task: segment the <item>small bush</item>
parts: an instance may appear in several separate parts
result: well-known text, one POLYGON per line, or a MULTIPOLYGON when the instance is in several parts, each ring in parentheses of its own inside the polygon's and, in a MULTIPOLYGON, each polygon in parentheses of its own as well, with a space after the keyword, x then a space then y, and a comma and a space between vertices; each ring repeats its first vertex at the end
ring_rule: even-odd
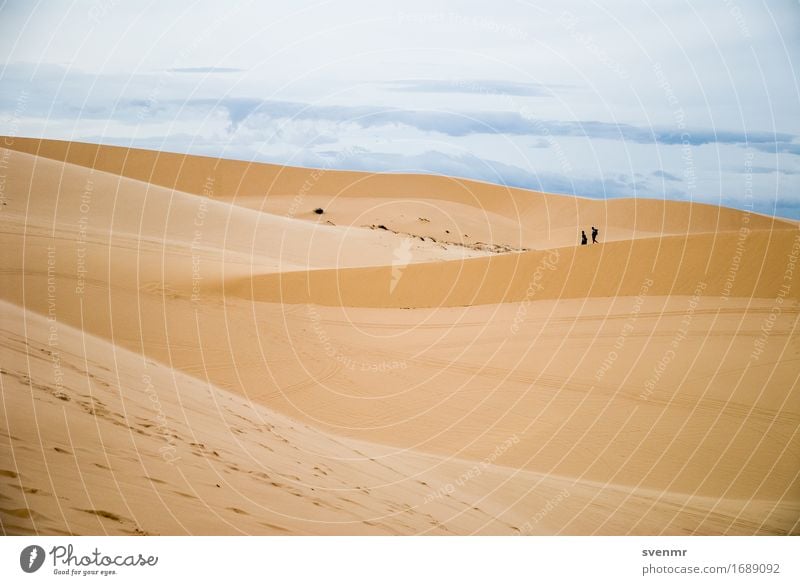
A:
POLYGON ((314 208, 314 213, 320 215, 322 215, 324 212, 325 211, 321 208, 316 208, 315 210, 314 208))

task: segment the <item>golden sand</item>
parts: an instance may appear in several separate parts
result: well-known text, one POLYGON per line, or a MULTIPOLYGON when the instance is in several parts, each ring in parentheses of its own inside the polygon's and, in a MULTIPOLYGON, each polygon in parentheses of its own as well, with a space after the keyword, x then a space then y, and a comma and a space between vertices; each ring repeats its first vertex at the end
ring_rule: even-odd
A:
POLYGON ((3 156, 2 259, 0 526, 8 534, 798 534, 800 517, 799 371, 800 232, 794 222, 711 205, 639 199, 594 200, 533 192, 447 177, 314 170, 74 143, 8 138, 3 156), (601 244, 577 246, 579 230, 599 226, 601 244))

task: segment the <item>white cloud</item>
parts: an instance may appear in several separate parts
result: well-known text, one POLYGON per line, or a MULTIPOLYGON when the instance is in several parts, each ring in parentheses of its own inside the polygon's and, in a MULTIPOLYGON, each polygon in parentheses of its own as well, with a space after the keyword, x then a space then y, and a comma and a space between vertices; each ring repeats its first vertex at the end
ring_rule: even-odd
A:
POLYGON ((703 198, 741 204, 743 137, 755 143, 754 166, 789 171, 754 173, 754 190, 763 210, 777 202, 800 217, 799 135, 800 95, 793 66, 800 53, 800 10, 788 0, 762 5, 732 1, 691 8, 685 5, 618 2, 595 5, 574 0, 536 4, 408 1, 398 8, 381 3, 327 2, 218 3, 204 0, 190 5, 168 1, 148 5, 85 2, 38 5, 11 1, 0 7, 0 130, 53 137, 94 139, 281 162, 324 161, 335 152, 357 153, 343 162, 359 168, 415 167, 519 184, 539 181, 553 189, 585 189, 587 195, 645 194, 703 198), (680 133, 690 128, 694 182, 689 186, 680 133), (685 180, 662 181, 654 172, 662 171, 685 180), (20 95, 27 96, 22 112, 17 106, 20 95))

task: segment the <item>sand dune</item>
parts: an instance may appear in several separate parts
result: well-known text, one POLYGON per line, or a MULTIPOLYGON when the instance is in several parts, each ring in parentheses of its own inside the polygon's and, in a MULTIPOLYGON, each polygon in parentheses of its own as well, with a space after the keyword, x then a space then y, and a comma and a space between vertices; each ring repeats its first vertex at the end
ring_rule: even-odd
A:
POLYGON ((796 223, 712 206, 649 200, 598 201, 510 189, 451 178, 309 170, 62 142, 13 139, 1 212, 4 415, 2 526, 6 533, 421 533, 716 534, 797 533, 800 516, 800 423, 797 258, 800 242, 796 223), (601 227, 602 245, 574 247, 577 226, 594 223, 601 227))
MULTIPOLYGON (((603 241, 704 232, 737 231, 743 226, 742 211, 716 206, 649 199, 615 199, 604 201, 534 192, 467 180, 440 176, 354 172, 293 167, 61 141, 14 138, 11 146, 14 150, 109 172, 167 188, 205 196, 261 211, 318 220, 311 212, 319 206, 340 226, 384 225, 396 231, 409 232, 465 244, 487 242, 534 249, 573 245, 578 242, 578 228, 596 225, 601 229, 603 241), (420 218, 434 220, 420 223, 420 218)), ((747 225, 752 229, 796 228, 797 223, 748 213, 747 225)))
MULTIPOLYGON (((76 240, 78 231, 85 232, 84 239, 91 243, 114 246, 132 245, 139 250, 178 249, 186 255, 192 250, 219 261, 225 256, 226 268, 244 263, 247 274, 256 268, 260 271, 275 271, 333 266, 360 266, 387 263, 402 239, 390 232, 337 227, 324 224, 315 226, 302 222, 229 205, 209 197, 200 197, 72 164, 64 164, 14 151, 7 158, 14 171, 7 178, 6 190, 28 196, 12 198, 4 210, 4 222, 23 222, 30 227, 26 236, 42 233, 59 237, 63 240, 76 240)), ((473 256, 480 253, 458 247, 445 248, 429 242, 417 241, 410 250, 419 260, 473 256)), ((144 268, 151 262, 142 262, 144 268)))
MULTIPOLYGON (((752 231, 739 257, 735 277, 729 280, 730 262, 738 242, 739 234, 729 233, 638 239, 587 247, 574 247, 492 257, 444 264, 416 264, 405 267, 393 291, 385 284, 391 281, 392 267, 320 270, 247 277, 227 288, 228 293, 263 301, 373 307, 411 308, 461 306, 530 300, 636 296, 647 280, 649 294, 690 296, 702 285, 702 295, 762 298, 776 298, 784 284, 785 273, 772 269, 797 252, 800 233, 786 231, 752 231)), ((800 286, 787 289, 784 298, 795 303, 800 299, 800 286)))
POLYGON ((0 342, 4 404, 0 506, 0 519, 5 534, 504 534, 585 534, 588 526, 598 533, 673 533, 692 532, 769 533, 788 530, 797 507, 776 508, 770 500, 737 501, 685 496, 543 475, 451 457, 441 458, 328 435, 67 326, 58 325, 58 344, 52 344, 50 321, 3 303, 4 322, 0 342))

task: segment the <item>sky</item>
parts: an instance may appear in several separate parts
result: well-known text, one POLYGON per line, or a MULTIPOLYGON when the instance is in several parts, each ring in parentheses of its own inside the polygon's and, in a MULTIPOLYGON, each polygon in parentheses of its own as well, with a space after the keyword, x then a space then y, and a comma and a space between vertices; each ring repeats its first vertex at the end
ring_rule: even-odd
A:
POLYGON ((797 0, 615 1, 478 1, 408 0, 403 2, 309 1, 232 2, 9 0, 0 4, 0 134, 68 139, 302 166, 396 172, 429 172, 593 198, 652 197, 713 203, 800 219, 800 89, 796 67, 800 58, 800 4, 797 0))

